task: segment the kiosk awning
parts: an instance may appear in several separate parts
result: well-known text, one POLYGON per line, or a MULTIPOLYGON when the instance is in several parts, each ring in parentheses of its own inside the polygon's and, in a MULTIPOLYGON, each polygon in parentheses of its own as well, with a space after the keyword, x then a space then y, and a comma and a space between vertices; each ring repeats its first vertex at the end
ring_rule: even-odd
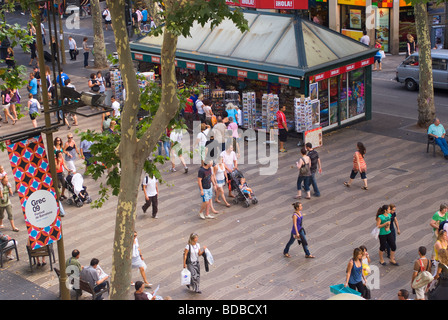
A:
MULTIPOLYGON (((178 65, 184 61, 207 67, 207 72, 224 73, 238 76, 247 74, 247 78, 283 83, 285 81, 294 86, 299 86, 300 81, 307 75, 314 74, 325 68, 329 68, 338 64, 345 64, 372 57, 377 50, 320 25, 293 15, 253 11, 247 11, 243 13, 249 25, 249 31, 243 33, 229 20, 225 20, 219 25, 213 28, 208 23, 203 26, 195 22, 188 37, 179 36, 176 55, 178 65)), ((145 61, 153 56, 160 57, 163 36, 146 36, 133 41, 130 45, 135 59, 145 61)))

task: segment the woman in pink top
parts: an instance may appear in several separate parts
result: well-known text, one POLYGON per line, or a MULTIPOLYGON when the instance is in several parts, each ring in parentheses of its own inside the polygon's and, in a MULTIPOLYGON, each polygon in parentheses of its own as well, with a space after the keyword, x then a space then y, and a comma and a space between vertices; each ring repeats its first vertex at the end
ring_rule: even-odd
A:
POLYGON ((366 153, 366 149, 362 142, 358 142, 357 145, 357 150, 354 155, 353 158, 353 168, 351 172, 349 181, 344 183, 345 187, 350 187, 351 184, 353 180, 356 176, 359 171, 364 184, 365 185, 361 188, 364 190, 368 190, 367 184, 366 171, 366 163, 364 158, 366 153))
POLYGON ((229 123, 227 127, 228 130, 232 130, 232 135, 233 145, 234 151, 235 149, 238 155, 239 155, 240 152, 238 140, 239 136, 238 129, 238 124, 234 121, 233 117, 229 117, 229 123))

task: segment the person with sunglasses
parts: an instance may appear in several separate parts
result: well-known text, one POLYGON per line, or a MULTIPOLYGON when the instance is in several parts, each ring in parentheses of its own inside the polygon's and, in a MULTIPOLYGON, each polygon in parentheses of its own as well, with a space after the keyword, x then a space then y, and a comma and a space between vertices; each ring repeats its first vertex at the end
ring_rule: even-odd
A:
POLYGON ((64 151, 65 157, 65 161, 67 166, 72 172, 76 172, 75 160, 77 160, 77 154, 79 157, 80 153, 73 138, 73 134, 69 133, 67 136, 68 141, 65 143, 63 153, 64 151))

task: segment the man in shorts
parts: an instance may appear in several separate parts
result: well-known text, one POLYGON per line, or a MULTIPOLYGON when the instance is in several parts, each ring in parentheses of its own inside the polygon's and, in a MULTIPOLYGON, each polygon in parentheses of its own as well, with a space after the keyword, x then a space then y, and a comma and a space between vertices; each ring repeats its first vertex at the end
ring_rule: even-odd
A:
POLYGON ((287 133, 288 129, 287 128, 286 117, 284 113, 286 110, 286 106, 282 106, 277 112, 277 118, 279 134, 280 147, 279 151, 283 153, 287 151, 286 150, 283 143, 287 141, 287 133))
POLYGON ((198 172, 198 178, 197 180, 202 200, 201 208, 199 212, 200 219, 204 219, 208 218, 211 219, 215 218, 213 215, 209 214, 210 209, 212 204, 213 192, 213 188, 217 189, 216 188, 216 184, 215 177, 212 173, 212 167, 213 161, 205 161, 203 165, 200 168, 198 172), (205 210, 205 215, 203 214, 205 210))

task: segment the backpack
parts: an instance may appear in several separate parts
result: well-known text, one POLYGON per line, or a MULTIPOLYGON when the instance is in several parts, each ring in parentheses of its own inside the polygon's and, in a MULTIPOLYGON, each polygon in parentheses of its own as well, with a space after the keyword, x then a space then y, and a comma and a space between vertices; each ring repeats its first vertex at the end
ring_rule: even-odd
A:
POLYGON ((143 181, 141 185, 142 191, 144 191, 144 185, 147 185, 149 181, 149 178, 147 174, 144 179, 144 184, 143 181))

